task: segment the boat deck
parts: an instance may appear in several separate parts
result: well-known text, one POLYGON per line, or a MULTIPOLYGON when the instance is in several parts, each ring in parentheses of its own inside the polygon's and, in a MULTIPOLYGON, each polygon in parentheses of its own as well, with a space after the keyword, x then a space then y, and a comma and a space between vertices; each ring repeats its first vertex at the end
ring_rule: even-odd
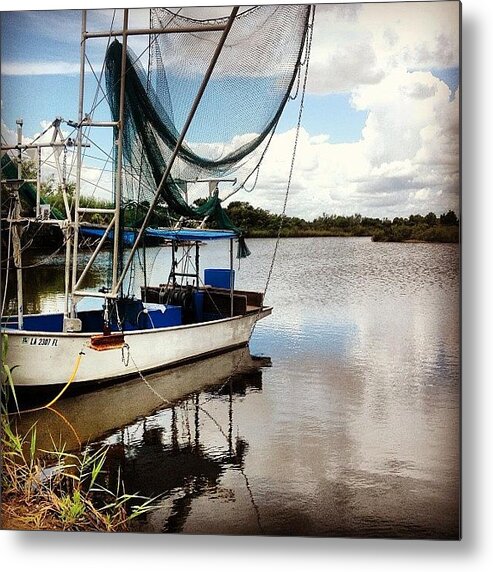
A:
MULTIPOLYGON (((142 288, 142 297, 145 301, 131 298, 118 300, 110 311, 109 322, 110 330, 114 332, 127 332, 139 330, 149 330, 167 327, 196 324, 232 317, 242 316, 261 311, 263 307, 263 295, 256 292, 233 290, 233 297, 230 290, 212 287, 204 287, 197 290, 171 288, 161 285, 157 287, 142 288)), ((66 320, 62 312, 47 314, 32 314, 24 315, 22 328, 20 329, 17 316, 2 318, 1 329, 34 332, 59 333, 70 331, 84 333, 101 333, 105 329, 103 309, 78 311, 75 320, 66 320)))

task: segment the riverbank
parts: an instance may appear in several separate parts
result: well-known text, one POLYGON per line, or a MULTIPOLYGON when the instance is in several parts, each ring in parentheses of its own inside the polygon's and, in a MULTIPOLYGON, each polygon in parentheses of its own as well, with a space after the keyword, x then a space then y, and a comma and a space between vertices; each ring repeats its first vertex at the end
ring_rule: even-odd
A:
POLYGON ((100 481, 106 458, 106 449, 100 449, 92 453, 67 453, 64 446, 52 452, 38 450, 35 425, 26 435, 17 435, 6 414, 2 416, 2 473, 1 504, 1 528, 11 530, 37 530, 121 532, 128 531, 130 520, 150 509, 150 505, 145 499, 132 495, 111 493, 100 481), (138 506, 131 505, 138 502, 138 506))
MULTIPOLYGON (((367 237, 371 238, 373 242, 390 242, 413 243, 458 243, 460 238, 459 227, 444 229, 424 229, 411 229, 410 232, 400 232, 390 228, 386 231, 372 233, 368 232, 357 232, 353 233, 347 232, 341 232, 328 230, 324 231, 309 231, 281 230, 281 238, 302 238, 327 237, 336 238, 367 237)), ((246 238, 277 238, 277 233, 259 229, 256 229, 246 233, 246 238)))
MULTIPOLYGON (((233 200, 224 210, 234 226, 241 230, 245 238, 276 238, 281 227, 280 237, 285 238, 324 237, 371 237, 374 242, 421 242, 458 243, 460 239, 459 220, 454 211, 437 215, 431 212, 426 215, 414 214, 407 217, 396 217, 391 220, 387 218, 366 217, 359 214, 349 215, 324 214, 310 221, 299 217, 283 216, 251 205, 247 202, 233 200)), ((24 244, 29 243, 30 247, 42 250, 51 250, 63 247, 63 235, 58 227, 49 228, 50 236, 40 233, 39 225, 33 225, 30 234, 24 233, 23 240, 24 244)), ((150 226, 167 226, 173 218, 169 213, 162 211, 163 207, 150 222, 150 226)), ((126 225, 130 229, 134 223, 143 217, 136 215, 141 212, 136 206, 125 210, 126 225)), ((53 208, 58 208, 62 200, 57 193, 47 194, 47 199, 53 208)), ((85 206, 110 208, 111 204, 85 199, 85 206)), ((101 226, 103 222, 101 215, 91 215, 85 221, 93 225, 101 226)), ((87 236, 81 243, 79 248, 83 249, 87 236)), ((6 249, 8 241, 2 236, 6 249)), ((152 246, 153 242, 148 239, 147 245, 152 246)))

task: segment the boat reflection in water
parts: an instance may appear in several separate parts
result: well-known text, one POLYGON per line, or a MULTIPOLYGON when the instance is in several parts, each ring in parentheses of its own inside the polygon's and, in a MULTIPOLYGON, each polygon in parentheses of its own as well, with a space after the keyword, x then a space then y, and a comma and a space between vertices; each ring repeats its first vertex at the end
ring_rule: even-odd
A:
POLYGON ((158 497, 158 509, 143 517, 136 525, 143 530, 179 532, 186 520, 193 499, 216 487, 218 495, 234 494, 219 487, 221 476, 229 467, 242 472, 248 443, 233 431, 233 408, 235 400, 262 389, 262 368, 272 365, 269 357, 252 357, 248 348, 244 347, 203 360, 151 375, 144 380, 136 379, 89 393, 59 400, 52 408, 20 415, 16 421, 19 434, 27 433, 35 422, 37 430, 37 445, 39 449, 52 450, 54 446, 74 451, 84 447, 91 452, 103 448, 107 449, 104 486, 115 491, 123 484, 126 493, 143 495, 148 498, 158 497))

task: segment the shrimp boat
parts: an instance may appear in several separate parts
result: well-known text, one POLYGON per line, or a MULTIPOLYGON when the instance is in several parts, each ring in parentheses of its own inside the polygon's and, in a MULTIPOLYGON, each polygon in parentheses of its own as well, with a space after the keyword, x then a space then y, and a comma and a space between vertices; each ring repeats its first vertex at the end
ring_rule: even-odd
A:
POLYGON ((234 249, 236 243, 239 258, 250 254, 240 229, 234 225, 220 203, 242 188, 261 163, 256 159, 250 172, 244 171, 251 155, 263 156, 301 71, 312 11, 311 6, 257 6, 243 9, 236 5, 228 16, 214 20, 189 18, 167 9, 151 9, 149 28, 129 27, 129 9, 122 10, 121 26, 104 31, 88 31, 88 12, 82 11, 78 121, 54 120, 51 141, 23 142, 22 121, 18 121, 17 144, 2 147, 3 154, 14 153, 1 166, 18 163, 16 177, 6 177, 7 169, 2 169, 2 187, 8 191, 12 204, 3 226, 9 228, 8 251, 16 278, 16 307, 2 316, 2 332, 8 339, 7 361, 16 387, 29 389, 78 386, 118 380, 209 356, 248 345, 255 323, 273 312, 264 302, 264 293, 235 288, 234 249), (32 314, 23 312, 23 258, 22 229, 28 224, 53 226, 61 230, 65 252, 64 308, 57 312, 32 314), (111 129, 112 148, 107 157, 114 161, 111 207, 83 207, 85 155, 93 143, 88 131, 111 129), (99 120, 93 107, 86 113, 87 44, 94 39, 107 39, 103 67, 96 88, 104 90, 109 109, 110 119, 99 120), (55 154, 65 209, 64 216, 54 216, 54 209, 43 203, 41 170, 43 152, 47 147, 55 154), (171 245, 171 268, 156 285, 146 283, 145 240, 150 237, 171 245), (218 240, 229 247, 229 266, 199 268, 201 246, 218 240), (98 289, 85 286, 90 269, 107 245, 111 245, 106 283, 98 289), (133 36, 148 37, 147 70, 128 45, 133 36), (36 179, 25 179, 22 163, 27 152, 33 152, 38 168, 36 179), (206 197, 191 204, 187 189, 198 181, 208 184, 206 197), (73 190, 61 164, 71 152, 76 166, 73 190), (90 256, 82 256, 81 241, 85 235, 98 239, 90 256), (22 212, 22 192, 31 185, 32 213, 22 212), (221 185, 229 181, 238 186, 221 198, 221 185), (136 266, 142 266, 144 281, 135 288, 136 266), (95 214, 107 220, 105 226, 90 224, 95 214), (240 166, 245 174, 241 183, 231 177, 240 166), (73 135, 65 136, 62 125, 73 128, 73 135), (160 226, 157 215, 163 215, 169 224, 160 226), (87 298, 95 302, 95 309, 83 305, 87 298), (219 131, 226 143, 217 145, 219 131))

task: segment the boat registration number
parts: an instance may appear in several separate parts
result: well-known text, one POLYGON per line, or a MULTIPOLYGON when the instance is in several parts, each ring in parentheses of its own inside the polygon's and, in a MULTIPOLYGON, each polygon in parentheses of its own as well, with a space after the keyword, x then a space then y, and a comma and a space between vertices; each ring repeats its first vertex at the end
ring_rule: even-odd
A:
POLYGON ((58 338, 33 337, 22 337, 22 344, 30 345, 43 346, 49 346, 53 347, 58 345, 58 338))

